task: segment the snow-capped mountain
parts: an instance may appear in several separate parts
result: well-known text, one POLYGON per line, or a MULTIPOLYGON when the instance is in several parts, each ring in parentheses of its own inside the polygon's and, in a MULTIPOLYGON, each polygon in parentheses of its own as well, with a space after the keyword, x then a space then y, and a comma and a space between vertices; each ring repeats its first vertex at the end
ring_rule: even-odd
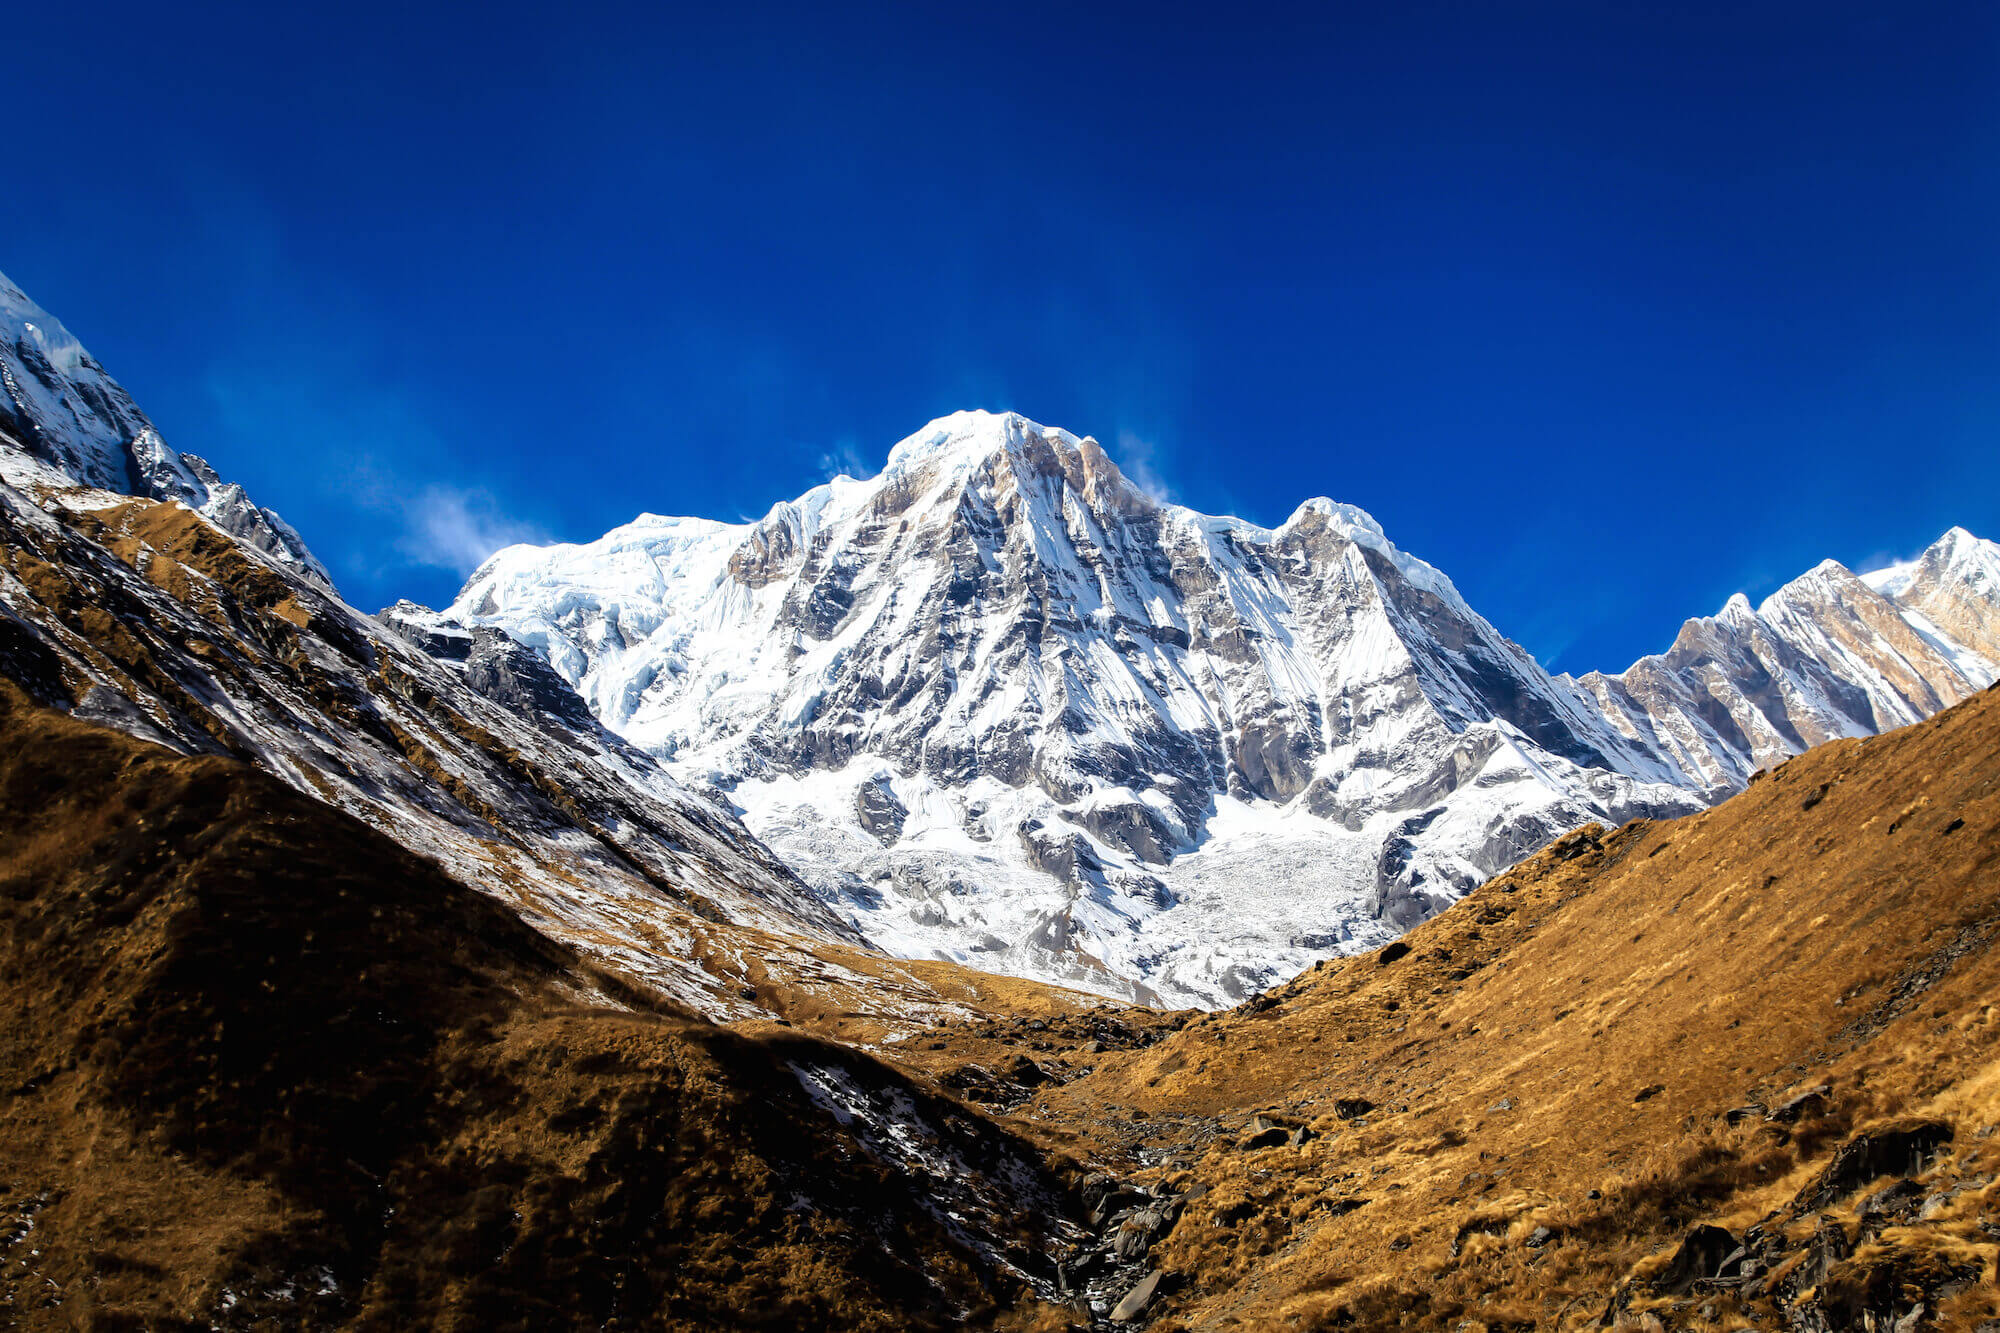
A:
POLYGON ((1468 606, 1445 574, 1396 547, 1364 511, 1318 498, 1273 530, 1156 502, 1130 483, 1095 442, 1009 414, 956 413, 898 443, 879 477, 836 479, 748 524, 645 516, 591 544, 501 551, 441 614, 405 602, 371 619, 344 604, 297 532, 191 455, 178 454, 62 325, 0 278, 0 669, 39 696, 180 749, 234 752, 394 833, 596 956, 721 1015, 750 1005, 779 954, 794 975, 830 979, 827 951, 866 946, 1172 1002, 1227 1003, 1327 956, 1380 943, 1577 823, 1693 811, 1741 786, 1756 768, 1818 741, 1914 722, 2000 675, 2000 548, 1955 529, 1917 560, 1861 577, 1825 564, 1754 608, 1740 598, 1619 676, 1552 677, 1468 606))
POLYGON ((962 412, 898 443, 876 479, 837 479, 747 525, 646 516, 586 546, 503 550, 471 579, 446 616, 464 626, 496 626, 542 651, 609 727, 670 762, 676 772, 727 790, 751 827, 881 945, 1069 982, 1212 1003, 1243 995, 1322 956, 1383 941, 1575 823, 1697 809, 1673 767, 1619 733, 1578 690, 1554 679, 1468 607, 1445 575, 1395 547, 1365 512, 1312 500, 1274 531, 1153 501, 1128 481, 1095 442, 1011 416, 962 412))
POLYGON ((443 620, 500 630, 541 652, 607 726, 733 800, 750 827, 869 937, 892 951, 1178 1001, 1227 1002, 1326 955, 1381 942, 1576 823, 1689 812, 1741 786, 1756 766, 1822 739, 1914 721, 1991 680, 2000 649, 1967 630, 1995 595, 1933 552, 1888 595, 1824 566, 1752 610, 1739 599, 1716 620, 1692 622, 1673 652, 1616 676, 1552 677, 1468 606, 1445 574, 1396 547, 1366 512, 1321 498, 1273 530, 1154 501, 1127 480, 1095 441, 1009 415, 965 412, 932 423, 895 446, 875 479, 838 478, 748 524, 646 515, 590 544, 502 550, 471 578, 443 620))
POLYGON ((330 587, 332 579, 295 530, 275 513, 252 504, 240 485, 222 481, 202 458, 174 451, 128 395, 68 331, 0 272, 0 406, 0 431, 25 451, 83 485, 114 493, 181 502, 266 554, 330 587))

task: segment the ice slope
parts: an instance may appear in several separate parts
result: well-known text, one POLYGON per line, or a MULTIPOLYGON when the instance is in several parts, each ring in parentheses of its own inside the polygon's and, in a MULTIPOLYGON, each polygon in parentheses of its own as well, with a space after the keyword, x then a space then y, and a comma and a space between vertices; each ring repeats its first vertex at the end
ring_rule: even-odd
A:
POLYGON ((0 430, 21 448, 81 484, 109 492, 184 503, 235 536, 330 587, 331 578, 295 530, 273 511, 255 506, 239 485, 221 480, 203 459, 172 450, 128 395, 64 327, 0 273, 0 430))
POLYGON ((1273 530, 1155 502, 1129 483, 1094 441, 1010 415, 967 412, 940 419, 894 446, 879 477, 837 479, 742 525, 645 516, 591 544, 502 550, 474 575, 444 616, 465 627, 496 627, 542 652, 606 724, 692 780, 726 791, 751 828, 875 941, 896 951, 1178 1002, 1225 1003, 1321 957, 1385 939, 1578 821, 1693 810, 1676 768, 1620 733, 1573 683, 1555 680, 1472 610, 1442 572, 1398 549, 1364 511, 1318 498, 1273 530))

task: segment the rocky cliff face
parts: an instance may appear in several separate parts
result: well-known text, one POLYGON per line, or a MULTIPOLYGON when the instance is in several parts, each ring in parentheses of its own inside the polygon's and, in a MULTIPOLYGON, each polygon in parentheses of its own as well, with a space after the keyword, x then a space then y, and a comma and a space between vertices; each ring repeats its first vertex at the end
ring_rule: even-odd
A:
POLYGON ((1738 788, 1757 765, 1832 735, 1864 734, 1923 716, 1991 679, 1990 642, 1949 637, 1992 601, 1947 561, 1922 584, 1942 618, 1919 625, 1904 604, 1823 567, 1751 612, 1746 602, 1690 627, 1674 651, 1617 677, 1554 678, 1468 606, 1444 574, 1396 547, 1364 511, 1320 498, 1273 530, 1155 502, 1129 483, 1094 441, 1008 415, 970 412, 938 420, 896 446, 876 479, 838 478, 746 525, 646 516, 587 545, 503 550, 471 579, 443 619, 468 629, 497 628, 541 653, 606 725, 734 802, 754 830, 866 934, 889 949, 1131 994, 1223 1003, 1324 956, 1385 940, 1578 822, 1687 812, 1738 788))

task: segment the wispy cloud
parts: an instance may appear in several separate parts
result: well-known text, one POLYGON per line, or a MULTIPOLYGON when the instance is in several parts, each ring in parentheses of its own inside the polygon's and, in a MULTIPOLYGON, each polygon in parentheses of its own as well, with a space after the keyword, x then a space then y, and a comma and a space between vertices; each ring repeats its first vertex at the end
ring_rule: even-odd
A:
POLYGON ((399 505, 405 529, 396 544, 398 550, 415 564, 451 570, 461 576, 469 575, 497 550, 518 543, 546 543, 550 537, 536 526, 505 515, 495 497, 483 491, 430 484, 399 505))
POLYGON ((822 472, 828 480, 843 475, 864 480, 873 475, 875 470, 863 455, 854 440, 847 438, 840 441, 820 455, 818 462, 822 472))
POLYGON ((1177 503, 1178 496, 1160 473, 1158 466, 1162 452, 1156 443, 1129 430, 1121 430, 1117 436, 1117 461, 1122 471, 1145 494, 1162 503, 1177 503))

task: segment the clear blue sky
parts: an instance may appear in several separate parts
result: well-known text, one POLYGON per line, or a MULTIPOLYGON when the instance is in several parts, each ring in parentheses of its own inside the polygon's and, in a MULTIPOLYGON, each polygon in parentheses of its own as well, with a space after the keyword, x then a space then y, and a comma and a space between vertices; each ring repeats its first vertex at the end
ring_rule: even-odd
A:
POLYGON ((956 407, 1008 408, 1097 437, 1191 505, 1271 523, 1322 492, 1372 510, 1399 544, 1441 566, 1498 626, 1557 668, 1619 667, 1740 589, 1755 597, 1828 555, 1861 567, 1916 550, 1953 522, 2000 538, 2000 7, 1990 3, 1149 5, 830 7, 446 6, 32 5, 9 15, 0 267, 72 327, 182 449, 202 454, 295 522, 358 604, 447 599, 484 544, 522 534, 585 540, 641 511, 750 516, 956 407))

